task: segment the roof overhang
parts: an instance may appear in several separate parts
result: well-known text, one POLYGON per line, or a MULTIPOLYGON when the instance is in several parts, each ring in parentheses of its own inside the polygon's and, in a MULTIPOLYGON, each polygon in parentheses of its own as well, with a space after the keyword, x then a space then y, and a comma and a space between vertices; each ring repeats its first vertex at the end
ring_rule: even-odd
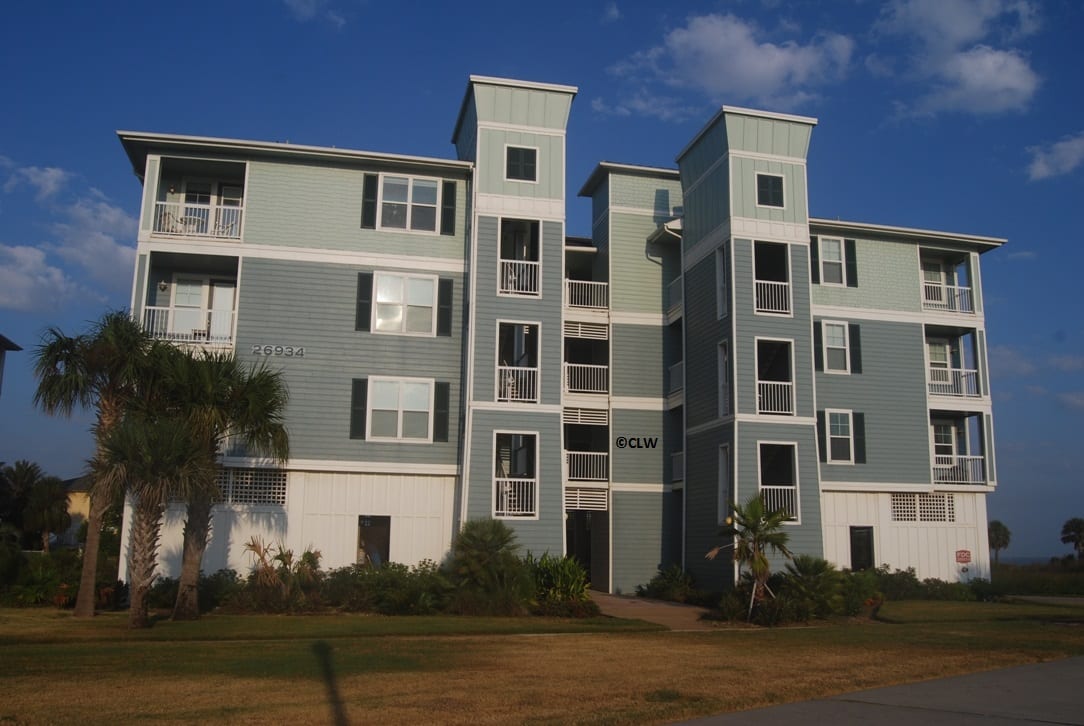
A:
POLYGON ((839 234, 870 235, 881 238, 949 242, 977 246, 983 251, 997 248, 1007 243, 1007 239, 942 231, 865 223, 810 217, 809 224, 811 232, 825 230, 839 234))
POLYGON ((614 162, 601 161, 596 166, 578 193, 582 197, 590 197, 596 188, 605 178, 609 173, 621 173, 631 175, 651 176, 669 178, 676 180, 680 178, 678 170, 673 169, 623 164, 614 162))
POLYGON ((469 76, 467 86, 454 127, 451 139, 451 143, 455 144, 458 138, 464 116, 468 107, 469 101, 473 93, 473 89, 476 84, 509 87, 560 93, 565 93, 574 96, 579 92, 578 87, 566 85, 527 81, 507 78, 485 76, 473 74, 469 76))

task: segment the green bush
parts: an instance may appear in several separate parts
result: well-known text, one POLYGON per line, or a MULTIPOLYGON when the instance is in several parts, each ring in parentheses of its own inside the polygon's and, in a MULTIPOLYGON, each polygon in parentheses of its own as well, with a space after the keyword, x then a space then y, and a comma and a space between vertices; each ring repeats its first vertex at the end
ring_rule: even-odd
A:
POLYGON ((890 570, 888 565, 882 565, 871 571, 877 582, 877 589, 883 594, 886 599, 895 601, 900 600, 926 599, 922 583, 918 580, 914 568, 909 568, 905 570, 890 570))
POLYGON ((577 560, 571 557, 555 557, 546 552, 537 560, 529 551, 524 559, 525 563, 533 578, 535 585, 535 597, 540 602, 581 602, 589 599, 589 586, 586 572, 577 560))
POLYGON ((28 606, 50 604, 60 607, 68 607, 74 604, 78 590, 81 562, 78 552, 71 550, 56 550, 49 553, 23 553, 22 564, 14 581, 6 590, 3 600, 7 605, 28 606))
POLYGON ((526 565, 518 556, 514 532, 500 520, 480 519, 468 521, 457 535, 453 543, 449 568, 450 577, 456 588, 452 595, 450 606, 452 611, 462 614, 495 615, 517 615, 525 612, 532 599, 533 583, 526 565))
POLYGON ((861 614, 868 603, 873 603, 879 599, 883 601, 884 596, 878 589, 878 582, 877 573, 872 570, 864 570, 860 571, 844 571, 844 575, 841 589, 841 614, 852 616, 861 614))
POLYGON ((806 621, 816 618, 824 619, 840 611, 842 604, 841 584, 842 576, 835 566, 823 559, 806 555, 798 555, 786 564, 786 575, 777 593, 780 599, 788 600, 788 606, 797 620, 806 621))
POLYGON ((319 609, 320 586, 323 575, 319 566, 321 552, 307 549, 297 559, 292 551, 280 545, 272 547, 254 535, 244 548, 254 557, 255 565, 244 585, 231 600, 231 605, 236 609, 259 612, 284 613, 309 612, 319 609))
POLYGON ((703 593, 696 588, 693 576, 682 569, 680 565, 674 564, 664 569, 660 567, 656 575, 645 585, 637 585, 636 594, 641 597, 684 603, 703 601, 703 593))
POLYGON ((321 588, 321 598, 328 606, 350 612, 373 612, 388 615, 422 615, 440 612, 446 607, 451 585, 436 563, 426 560, 413 567, 395 563, 388 563, 381 567, 354 565, 333 570, 325 575, 321 588))

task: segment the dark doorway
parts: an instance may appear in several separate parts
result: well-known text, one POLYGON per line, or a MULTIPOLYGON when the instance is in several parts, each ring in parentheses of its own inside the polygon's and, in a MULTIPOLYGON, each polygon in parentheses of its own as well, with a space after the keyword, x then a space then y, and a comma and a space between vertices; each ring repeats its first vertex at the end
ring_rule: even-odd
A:
POLYGON ((851 566, 852 571, 868 570, 874 568, 874 557, 873 526, 851 526, 850 531, 850 544, 851 566))
POLYGON ((388 562, 390 558, 390 516, 359 515, 357 564, 379 567, 388 562))

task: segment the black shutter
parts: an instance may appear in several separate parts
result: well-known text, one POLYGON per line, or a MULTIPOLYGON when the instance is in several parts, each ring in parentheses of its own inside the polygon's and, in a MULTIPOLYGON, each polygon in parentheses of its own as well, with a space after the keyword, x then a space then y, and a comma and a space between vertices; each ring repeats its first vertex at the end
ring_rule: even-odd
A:
POLYGON ((365 439, 367 400, 367 379, 352 379, 350 431, 350 439, 365 439))
POLYGON ((435 383, 434 404, 433 435, 433 442, 447 442, 449 435, 450 384, 446 382, 439 382, 435 383))
POLYGON ((456 202, 456 183, 453 181, 444 181, 442 184, 442 198, 440 232, 441 235, 455 235, 456 202))
POLYGON ((358 273, 358 277, 356 307, 355 330, 360 331, 369 331, 371 328, 371 313, 373 281, 373 273, 369 272, 358 273))
POLYGON ((827 462, 826 420, 825 410, 817 411, 817 431, 819 458, 820 462, 827 462))
POLYGON ((863 413, 852 413, 852 423, 854 450, 854 460, 856 464, 862 464, 866 463, 866 445, 864 415, 863 413))
POLYGON ((451 279, 441 278, 438 283, 437 331, 437 336, 450 336, 452 325, 452 302, 454 281, 451 279))
POLYGON ((811 280, 813 284, 820 284, 819 255, 819 245, 817 236, 810 237, 810 253, 811 275, 811 280))
POLYGON ((846 283, 848 287, 858 287, 858 281, 856 255, 856 244, 854 239, 844 239, 844 252, 846 271, 846 283))
POLYGON ((378 176, 373 174, 365 174, 363 182, 363 190, 361 228, 370 229, 375 229, 377 216, 378 194, 378 176))
POLYGON ((862 358, 861 349, 860 326, 852 323, 848 325, 849 331, 850 372, 853 374, 858 374, 862 373, 862 358))
POLYGON ((823 358, 823 344, 822 325, 820 321, 814 321, 813 326, 813 346, 814 366, 816 371, 824 371, 823 358))

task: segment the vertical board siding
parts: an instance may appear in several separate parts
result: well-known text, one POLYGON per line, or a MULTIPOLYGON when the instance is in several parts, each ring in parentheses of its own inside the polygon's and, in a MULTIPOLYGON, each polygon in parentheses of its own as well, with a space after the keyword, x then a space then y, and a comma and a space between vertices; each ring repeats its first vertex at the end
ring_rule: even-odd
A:
POLYGON ((729 149, 797 158, 806 158, 813 127, 807 124, 779 119, 760 118, 730 113, 725 115, 729 149))
POLYGON ((618 593, 633 594, 637 585, 645 585, 657 572, 662 563, 663 533, 663 493, 617 492, 612 493, 612 507, 611 520, 614 557, 613 574, 613 592, 618 593))
POLYGON ((741 157, 731 157, 731 203, 734 216, 796 224, 806 224, 808 220, 808 210, 806 204, 806 185, 805 166, 800 164, 741 157), (756 173, 765 173, 783 177, 784 195, 784 208, 757 206, 756 173))
POLYGON ((564 174, 565 140, 563 136, 484 128, 479 131, 480 160, 476 177, 479 193, 497 194, 536 199, 564 199, 564 174), (505 149, 507 145, 536 148, 536 182, 512 181, 506 180, 506 158, 505 149))

